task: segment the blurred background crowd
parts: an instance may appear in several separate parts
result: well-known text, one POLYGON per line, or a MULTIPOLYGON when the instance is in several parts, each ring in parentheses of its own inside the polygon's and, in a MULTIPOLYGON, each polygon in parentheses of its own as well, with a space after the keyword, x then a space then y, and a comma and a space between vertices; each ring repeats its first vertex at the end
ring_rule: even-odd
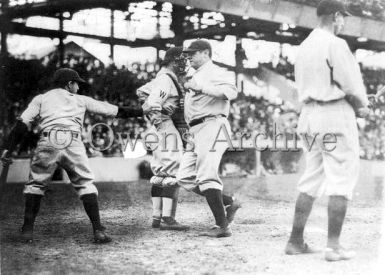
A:
MULTIPOLYGON (((102 100, 106 100, 113 104, 135 108, 140 108, 136 95, 136 89, 154 77, 159 68, 158 64, 134 64, 130 67, 124 67, 118 68, 113 64, 106 66, 96 59, 68 55, 65 59, 64 66, 72 68, 78 71, 80 75, 88 81, 88 85, 84 86, 81 93, 102 100)), ((41 60, 24 60, 11 57, 1 61, 10 69, 5 71, 6 82, 8 85, 6 91, 6 120, 0 133, 2 136, 7 133, 14 123, 16 119, 26 107, 32 97, 49 89, 50 78, 55 70, 60 66, 56 55, 50 55, 41 60)), ((236 134, 245 133, 250 137, 258 133, 265 133, 270 139, 273 134, 273 128, 276 122, 280 131, 289 135, 294 133, 298 114, 287 106, 285 102, 276 103, 263 97, 248 96, 240 92, 237 99, 232 101, 229 119, 232 127, 233 138, 237 138, 236 134), (286 117, 283 121, 279 118, 286 117)), ((132 138, 140 137, 149 126, 148 122, 145 118, 119 119, 109 119, 99 115, 86 113, 83 130, 83 138, 89 156, 122 156, 122 149, 119 140, 118 133, 123 133, 123 139, 128 135, 132 138), (112 145, 108 150, 100 151, 93 148, 103 147, 110 142, 111 137, 108 133, 107 128, 102 126, 92 127, 98 123, 105 123, 111 127, 115 134, 112 145), (92 134, 93 146, 90 146, 90 132, 93 128, 92 134)), ((384 116, 385 100, 381 97, 381 102, 374 108, 374 114, 367 119, 358 121, 360 130, 361 158, 371 160, 385 160, 385 123, 384 116)), ((374 93, 385 84, 385 71, 366 68, 361 68, 368 93, 374 93)), ((285 57, 281 57, 277 63, 261 63, 260 65, 289 79, 294 80, 294 66, 285 57)), ((17 152, 20 157, 28 157, 35 146, 38 137, 35 128, 17 152)))

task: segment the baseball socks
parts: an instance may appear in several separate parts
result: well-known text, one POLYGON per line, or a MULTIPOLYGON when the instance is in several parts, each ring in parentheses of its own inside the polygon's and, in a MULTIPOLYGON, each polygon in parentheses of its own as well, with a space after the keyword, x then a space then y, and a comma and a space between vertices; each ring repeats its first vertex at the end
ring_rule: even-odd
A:
POLYGON ((173 197, 173 202, 171 216, 172 217, 175 219, 176 215, 176 212, 178 204, 178 199, 180 187, 179 186, 175 186, 175 191, 173 197))
POLYGON ((304 193, 300 193, 297 199, 295 207, 295 211, 293 225, 291 235, 288 243, 285 249, 285 253, 289 255, 301 254, 306 253, 313 253, 316 252, 309 248, 305 242, 304 244, 304 239, 303 235, 305 226, 308 218, 311 212, 314 200, 314 198, 304 193))
POLYGON ((162 213, 162 187, 157 186, 153 185, 151 189, 152 210, 152 216, 153 220, 152 223, 152 228, 159 228, 161 223, 162 213))
MULTIPOLYGON (((225 208, 226 216, 228 224, 230 225, 233 221, 235 217, 235 215, 238 209, 241 208, 241 203, 236 199, 234 199, 234 197, 223 194, 222 193, 222 198, 223 204, 225 208)), ((199 186, 196 186, 192 191, 197 194, 203 196, 205 196, 203 192, 200 191, 199 186)), ((216 224, 214 228, 218 227, 220 225, 216 224)))
POLYGON ((345 249, 340 245, 339 240, 341 232, 347 209, 347 199, 342 196, 330 196, 328 206, 328 234, 327 249, 325 253, 325 259, 328 261, 333 261, 348 260, 354 257, 355 253, 351 251, 345 249))
POLYGON ((188 230, 190 226, 188 226, 181 224, 175 220, 175 216, 176 210, 175 206, 176 194, 179 190, 180 189, 176 186, 170 186, 166 187, 163 187, 162 198, 162 219, 164 223, 160 226, 161 231, 162 230, 175 230, 179 231, 188 230))
POLYGON ((94 239, 95 243, 106 243, 111 242, 112 239, 107 235, 104 231, 105 228, 101 225, 100 218, 98 203, 97 196, 96 194, 87 194, 80 197, 83 202, 84 208, 92 224, 93 229, 94 233, 94 239))
POLYGON ((222 194, 222 190, 212 189, 208 189, 203 192, 205 196, 209 206, 214 216, 216 223, 219 227, 209 231, 202 234, 202 236, 217 237, 217 238, 222 237, 230 237, 232 234, 231 229, 229 228, 224 207, 222 194))
POLYGON ((40 204, 42 196, 43 195, 29 194, 25 194, 25 207, 24 222, 21 230, 22 234, 22 237, 23 241, 28 242, 32 242, 33 240, 33 229, 35 220, 40 208, 40 204))

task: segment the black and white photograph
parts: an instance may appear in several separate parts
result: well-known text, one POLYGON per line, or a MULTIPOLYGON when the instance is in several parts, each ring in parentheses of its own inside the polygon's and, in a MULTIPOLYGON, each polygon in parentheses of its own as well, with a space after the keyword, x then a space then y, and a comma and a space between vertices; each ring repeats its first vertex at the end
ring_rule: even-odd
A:
POLYGON ((381 275, 385 270, 385 0, 167 0, 0 0, 0 274, 208 274, 381 275))

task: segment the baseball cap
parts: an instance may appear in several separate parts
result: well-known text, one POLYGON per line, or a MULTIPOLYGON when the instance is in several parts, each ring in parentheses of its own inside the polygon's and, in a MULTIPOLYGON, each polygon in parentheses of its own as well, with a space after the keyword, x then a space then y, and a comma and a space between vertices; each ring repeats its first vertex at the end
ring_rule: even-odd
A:
POLYGON ((183 48, 181 47, 173 47, 169 49, 168 49, 165 54, 164 58, 162 62, 162 65, 166 65, 175 60, 181 57, 181 56, 183 52, 183 48))
POLYGON ((188 48, 184 49, 183 52, 187 53, 191 52, 202 51, 208 49, 211 55, 211 53, 212 49, 210 43, 206 40, 202 39, 198 39, 198 40, 193 41, 188 48))
POLYGON ((333 14, 337 12, 339 12, 344 16, 349 16, 351 15, 347 10, 345 6, 342 2, 335 0, 324 0, 320 2, 317 8, 317 16, 328 15, 333 14))
POLYGON ((74 70, 69 68, 61 68, 57 70, 56 70, 53 77, 53 82, 56 83, 66 83, 70 81, 75 81, 79 83, 86 83, 86 81, 84 79, 80 78, 79 74, 74 70))

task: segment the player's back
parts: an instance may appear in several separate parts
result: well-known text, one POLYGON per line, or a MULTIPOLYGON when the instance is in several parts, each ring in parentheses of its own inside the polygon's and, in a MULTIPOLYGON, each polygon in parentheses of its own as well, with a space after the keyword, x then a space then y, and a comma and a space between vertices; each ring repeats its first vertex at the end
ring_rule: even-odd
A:
POLYGON ((51 128, 58 125, 62 125, 67 127, 75 131, 79 131, 82 126, 86 109, 86 106, 82 99, 82 96, 71 93, 61 88, 51 90, 41 95, 40 96, 40 109, 39 113, 40 121, 40 128, 43 129, 51 128))
POLYGON ((295 65, 295 79, 298 90, 299 98, 301 102, 311 99, 323 101, 328 101, 341 98, 345 95, 339 88, 333 85, 332 72, 332 62, 330 59, 330 51, 332 51, 334 47, 339 45, 341 39, 326 31, 321 29, 314 29, 311 33, 303 42, 298 49, 295 65))

